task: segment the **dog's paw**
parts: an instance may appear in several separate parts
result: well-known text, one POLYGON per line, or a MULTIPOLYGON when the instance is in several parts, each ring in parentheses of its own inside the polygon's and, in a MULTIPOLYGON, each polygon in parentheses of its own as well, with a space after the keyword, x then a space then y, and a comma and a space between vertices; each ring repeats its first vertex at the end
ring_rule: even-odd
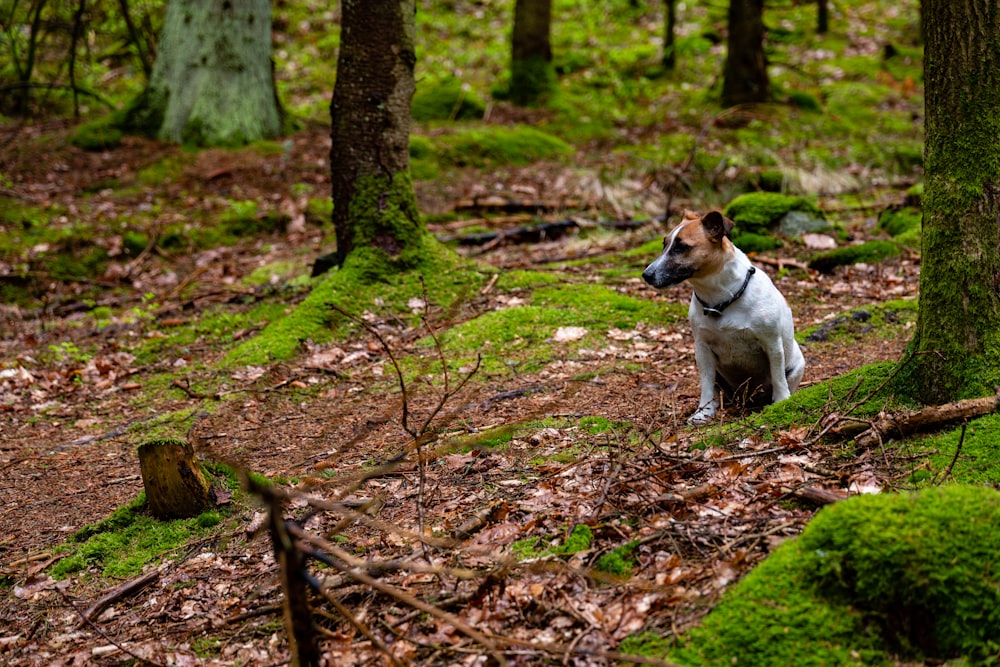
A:
POLYGON ((688 418, 687 422, 692 425, 701 425, 710 422, 715 416, 715 409, 701 408, 694 413, 688 418))

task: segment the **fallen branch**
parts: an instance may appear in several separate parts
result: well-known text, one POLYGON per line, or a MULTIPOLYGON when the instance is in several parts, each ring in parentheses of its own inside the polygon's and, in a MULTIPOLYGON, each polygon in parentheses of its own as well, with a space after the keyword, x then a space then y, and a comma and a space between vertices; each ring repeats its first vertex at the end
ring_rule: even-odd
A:
POLYGON ((780 270, 786 267, 793 267, 804 271, 808 271, 808 266, 804 263, 796 260, 785 258, 772 258, 754 254, 752 258, 753 261, 759 263, 777 267, 780 270))
POLYGON ((871 427, 856 438, 855 442, 860 447, 865 448, 876 444, 884 437, 893 435, 904 437, 919 432, 932 430, 951 423, 978 417, 994 412, 997 408, 1000 394, 989 397, 968 399, 937 406, 930 406, 917 411, 904 414, 888 415, 873 421, 871 427))
POLYGON ((818 505, 826 505, 835 503, 845 499, 849 496, 846 491, 825 488, 817 486, 806 486, 797 489, 788 491, 791 495, 802 500, 808 501, 818 505))
POLYGON ((88 607, 85 611, 81 612, 83 622, 88 623, 113 603, 125 598, 135 595, 152 583, 159 579, 162 570, 157 569, 112 589, 88 607))

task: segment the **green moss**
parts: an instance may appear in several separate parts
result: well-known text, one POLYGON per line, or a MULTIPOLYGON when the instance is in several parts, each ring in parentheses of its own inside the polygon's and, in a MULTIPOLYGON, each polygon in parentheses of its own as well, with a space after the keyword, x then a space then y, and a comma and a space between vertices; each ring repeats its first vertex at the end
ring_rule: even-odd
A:
POLYGON ((498 277, 496 288, 509 291, 514 290, 529 289, 541 286, 548 286, 562 281, 569 278, 564 274, 553 273, 516 269, 509 271, 504 271, 498 277))
POLYGON ((860 495, 821 510, 799 538, 784 544, 728 593, 701 625, 687 633, 668 657, 681 663, 711 666, 734 664, 768 667, 776 665, 852 665, 891 664, 890 654, 902 656, 904 662, 963 657, 977 662, 995 655, 1000 643, 1000 592, 995 581, 1000 563, 1000 494, 988 488, 956 486, 924 490, 917 494, 860 495))
POLYGON ((890 380, 897 370, 897 362, 881 362, 863 366, 826 381, 802 388, 786 400, 770 405, 746 418, 746 423, 761 428, 778 429, 815 422, 819 415, 834 412, 843 412, 849 408, 853 408, 852 414, 859 417, 871 416, 888 407, 914 406, 893 395, 890 380))
POLYGON ((955 486, 924 490, 916 494, 863 496, 839 503, 820 512, 801 537, 802 568, 810 570, 819 590, 829 599, 844 601, 872 615, 887 640, 905 654, 938 658, 961 656, 977 659, 995 655, 1000 645, 1000 589, 996 586, 1000 564, 1000 495, 995 490, 977 487, 955 486))
POLYGON ((920 480, 916 478, 915 483, 929 484, 936 481, 944 481, 1000 487, 1000 448, 996 447, 1000 439, 1000 415, 988 415, 968 422, 964 430, 960 427, 922 439, 909 439, 898 444, 901 449, 928 452, 925 459, 919 457, 918 462, 928 461, 933 471, 920 480), (943 474, 950 469, 949 479, 943 480, 943 474))
POLYGON ((593 533, 589 526, 582 524, 577 524, 569 535, 565 539, 562 544, 551 544, 555 538, 551 540, 536 536, 517 541, 510 546, 510 552, 518 561, 540 558, 551 555, 565 556, 589 549, 593 542, 593 533))
POLYGON ((123 134, 120 128, 116 126, 114 115, 101 118, 97 120, 79 125, 70 137, 69 142, 73 145, 88 151, 99 151, 111 149, 120 146, 123 134))
POLYGON ((610 432, 625 426, 622 422, 611 421, 606 418, 597 416, 582 417, 578 423, 579 428, 585 432, 594 435, 610 432))
POLYGON ((542 537, 535 536, 516 541, 509 546, 510 554, 518 561, 530 560, 542 557, 549 553, 543 544, 542 537))
POLYGON ((802 565, 803 559, 802 548, 797 540, 783 545, 730 591, 701 624, 684 635, 667 655, 668 659, 684 664, 708 667, 720 667, 738 664, 744 667, 818 667, 881 664, 889 658, 881 647, 878 633, 867 624, 862 614, 848 605, 829 603, 817 593, 802 565))
POLYGON ((492 125, 478 128, 471 128, 437 138, 439 158, 443 161, 458 166, 468 166, 485 167, 509 164, 522 165, 542 160, 563 158, 573 153, 572 147, 561 139, 529 126, 492 125))
POLYGON ((895 237, 920 227, 922 218, 922 212, 920 208, 911 206, 889 208, 885 210, 880 214, 878 222, 878 228, 887 232, 890 236, 895 237))
POLYGON ((631 541, 601 556, 594 565, 596 570, 610 574, 616 577, 630 577, 635 564, 634 553, 639 545, 639 541, 631 541))
MULTIPOLYGON (((640 299, 620 293, 603 285, 587 284, 573 284, 537 288, 533 294, 530 303, 543 306, 577 311, 575 318, 575 325, 585 327, 631 329, 639 322, 660 323, 677 315, 662 304, 651 299, 640 299)), ((601 335, 607 331, 600 331, 601 335)))
POLYGON ((409 150, 411 175, 414 180, 432 180, 438 178, 441 170, 434 142, 428 137, 417 135, 411 135, 409 150))
POLYGON ((791 211, 801 211, 819 218, 825 218, 823 212, 807 199, 773 192, 756 192, 741 195, 730 202, 723 213, 735 222, 739 231, 765 234, 778 226, 782 217, 791 211))
POLYGON ((591 528, 584 524, 577 524, 566 538, 562 545, 553 548, 551 552, 560 555, 569 555, 589 549, 593 542, 594 537, 591 528))
POLYGON ((219 216, 219 231, 232 238, 231 242, 250 236, 280 232, 284 231, 289 221, 286 215, 273 211, 260 212, 257 202, 250 200, 245 201, 233 201, 229 203, 229 208, 219 216))
POLYGON ((442 120, 477 120, 482 118, 485 112, 485 105, 466 84, 453 76, 438 82, 420 81, 412 101, 411 111, 413 119, 419 121, 442 120))
POLYGON ((731 240, 736 246, 745 252, 764 252, 782 247, 783 244, 781 240, 770 235, 765 235, 748 232, 734 233, 731 240))
POLYGON ((899 248, 897 244, 889 241, 869 241, 860 244, 841 247, 827 252, 817 254, 809 261, 808 266, 813 269, 826 273, 832 272, 835 267, 860 263, 875 263, 899 255, 899 248))
POLYGON ((145 496, 141 494, 136 500, 118 509, 102 522, 83 528, 71 537, 67 545, 67 554, 51 568, 51 575, 58 579, 94 567, 105 577, 130 578, 140 573, 144 566, 165 554, 204 534, 222 520, 218 511, 210 511, 191 519, 168 521, 158 521, 145 512, 145 496))
POLYGON ((822 111, 822 103, 813 95, 803 91, 792 91, 787 98, 787 103, 791 106, 807 111, 819 112, 822 111))
POLYGON ((673 640, 662 637, 651 631, 647 631, 637 635, 633 635, 626 638, 619 644, 617 651, 621 653, 651 657, 660 657, 667 654, 673 645, 673 640))
POLYGON ((257 336, 243 343, 227 355, 223 362, 224 366, 268 363, 272 360, 287 359, 297 353, 303 341, 324 342, 336 337, 344 337, 355 330, 357 326, 329 306, 333 303, 350 313, 360 314, 367 310, 382 308, 410 320, 416 325, 419 321, 407 304, 411 298, 422 298, 425 284, 428 297, 438 306, 448 309, 460 298, 482 283, 484 277, 451 251, 435 243, 429 243, 427 257, 410 271, 393 271, 393 262, 370 248, 361 248, 357 258, 354 253, 341 269, 329 272, 291 313, 275 319, 257 336))

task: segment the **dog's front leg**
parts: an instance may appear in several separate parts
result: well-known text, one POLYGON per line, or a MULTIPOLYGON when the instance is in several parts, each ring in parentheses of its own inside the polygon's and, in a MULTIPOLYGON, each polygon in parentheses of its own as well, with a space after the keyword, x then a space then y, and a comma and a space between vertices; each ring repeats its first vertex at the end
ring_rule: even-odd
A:
POLYGON ((719 407, 719 403, 716 390, 717 359, 710 346, 696 336, 695 345, 695 352, 700 381, 700 392, 699 407, 688 419, 689 424, 703 424, 713 419, 719 407))

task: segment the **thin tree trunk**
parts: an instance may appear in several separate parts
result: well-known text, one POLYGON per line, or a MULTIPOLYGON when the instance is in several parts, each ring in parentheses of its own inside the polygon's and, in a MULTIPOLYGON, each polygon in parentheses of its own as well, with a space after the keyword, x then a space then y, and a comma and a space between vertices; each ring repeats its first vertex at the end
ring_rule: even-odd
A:
POLYGON ((142 36, 131 17, 131 11, 127 0, 119 0, 119 6, 131 40, 135 46, 137 55, 139 59, 147 80, 151 77, 153 66, 153 60, 151 56, 148 52, 143 42, 142 36))
POLYGON ((671 71, 675 69, 676 65, 676 4, 677 0, 663 0, 665 14, 664 23, 664 42, 662 58, 662 65, 666 70, 671 71))
POLYGON ((510 99, 516 104, 524 106, 542 103, 555 87, 556 78, 552 62, 552 54, 550 37, 552 4, 550 0, 516 0, 512 39, 512 49, 510 99))
POLYGON ((78 41, 83 28, 82 21, 84 13, 86 9, 86 0, 79 0, 77 9, 74 13, 69 59, 69 83, 72 90, 74 117, 79 119, 79 98, 75 75, 76 55, 78 41))
POLYGON ((926 39, 924 68, 926 119, 925 186, 919 312, 915 337, 917 380, 920 398, 927 403, 943 403, 954 399, 992 394, 993 385, 1000 384, 1000 128, 1000 8, 995 0, 924 0, 926 39))
POLYGON ((331 167, 334 227, 337 238, 337 264, 342 265, 355 250, 374 250, 398 263, 397 268, 416 262, 426 233, 421 224, 409 175, 410 106, 415 87, 415 0, 385 0, 378 2, 343 0, 341 40, 336 79, 331 107, 332 127, 331 167))
POLYGON ((829 5, 828 0, 817 0, 817 34, 826 34, 829 30, 829 5))
POLYGON ((22 86, 21 96, 18 107, 18 113, 23 116, 28 115, 30 102, 31 80, 33 74, 37 45, 40 39, 41 23, 41 15, 47 0, 38 0, 37 5, 33 6, 35 11, 28 38, 28 49, 23 67, 19 68, 20 82, 22 86))
POLYGON ((763 0, 730 0, 728 20, 729 29, 728 48, 724 71, 724 79, 722 95, 722 104, 726 107, 742 104, 767 102, 769 95, 769 84, 763 47, 764 32, 763 15, 763 0))

